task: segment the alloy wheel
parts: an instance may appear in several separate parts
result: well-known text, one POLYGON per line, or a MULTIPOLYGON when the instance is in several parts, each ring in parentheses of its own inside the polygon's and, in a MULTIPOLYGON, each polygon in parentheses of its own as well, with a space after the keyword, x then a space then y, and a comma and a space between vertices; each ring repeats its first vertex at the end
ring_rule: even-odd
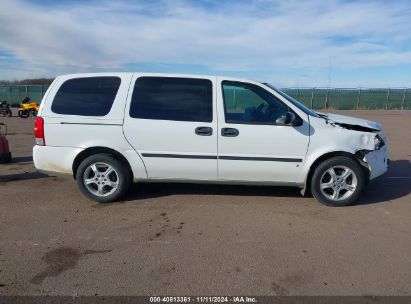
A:
POLYGON ((118 189, 119 185, 119 175, 115 169, 110 165, 106 163, 101 162, 97 162, 92 164, 88 166, 84 172, 83 182, 87 190, 93 194, 102 197, 107 196, 113 193, 118 189))
POLYGON ((358 182, 357 177, 353 170, 345 166, 333 166, 324 172, 321 177, 320 182, 320 189, 323 195, 329 199, 335 201, 339 201, 344 200, 350 197, 355 191, 357 187, 358 182))

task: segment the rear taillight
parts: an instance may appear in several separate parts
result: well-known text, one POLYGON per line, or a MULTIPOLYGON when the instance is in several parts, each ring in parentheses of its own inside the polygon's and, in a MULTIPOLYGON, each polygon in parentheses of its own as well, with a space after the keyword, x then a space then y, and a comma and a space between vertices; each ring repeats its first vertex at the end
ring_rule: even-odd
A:
POLYGON ((41 117, 36 117, 34 121, 34 134, 36 142, 36 145, 44 146, 45 145, 44 126, 44 119, 41 117))

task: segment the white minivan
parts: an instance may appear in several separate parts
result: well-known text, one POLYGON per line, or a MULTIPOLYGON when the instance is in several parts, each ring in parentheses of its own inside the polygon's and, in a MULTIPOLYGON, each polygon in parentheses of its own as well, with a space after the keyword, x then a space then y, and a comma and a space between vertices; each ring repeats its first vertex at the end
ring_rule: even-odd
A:
POLYGON ((41 104, 35 123, 36 144, 33 150, 34 164, 39 171, 71 174, 77 182, 82 193, 98 202, 112 202, 122 198, 132 182, 148 181, 153 182, 159 181, 272 185, 287 185, 301 188, 303 195, 308 189, 320 203, 332 206, 341 206, 349 204, 356 200, 367 183, 386 172, 389 164, 386 134, 379 123, 345 116, 315 112, 269 84, 237 78, 209 76, 143 73, 92 73, 58 76, 47 91, 41 104))

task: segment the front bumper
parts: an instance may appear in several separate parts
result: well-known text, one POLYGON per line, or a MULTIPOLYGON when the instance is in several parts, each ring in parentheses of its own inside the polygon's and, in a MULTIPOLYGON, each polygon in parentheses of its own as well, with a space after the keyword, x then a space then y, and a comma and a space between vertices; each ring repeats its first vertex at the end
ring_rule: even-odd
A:
POLYGON ((379 150, 370 151, 366 154, 364 156, 363 160, 367 166, 370 172, 370 178, 368 179, 372 180, 382 175, 387 172, 389 165, 389 156, 387 147, 386 146, 379 150))

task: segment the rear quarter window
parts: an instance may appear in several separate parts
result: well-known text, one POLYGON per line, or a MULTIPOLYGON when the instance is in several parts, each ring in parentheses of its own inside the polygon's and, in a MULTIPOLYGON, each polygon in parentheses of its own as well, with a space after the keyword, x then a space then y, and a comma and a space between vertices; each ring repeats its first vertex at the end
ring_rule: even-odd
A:
POLYGON ((76 78, 65 81, 58 90, 54 98, 51 108, 52 112, 59 114, 71 115, 90 116, 106 116, 110 111, 122 80, 118 77, 89 77, 87 78, 76 78))

